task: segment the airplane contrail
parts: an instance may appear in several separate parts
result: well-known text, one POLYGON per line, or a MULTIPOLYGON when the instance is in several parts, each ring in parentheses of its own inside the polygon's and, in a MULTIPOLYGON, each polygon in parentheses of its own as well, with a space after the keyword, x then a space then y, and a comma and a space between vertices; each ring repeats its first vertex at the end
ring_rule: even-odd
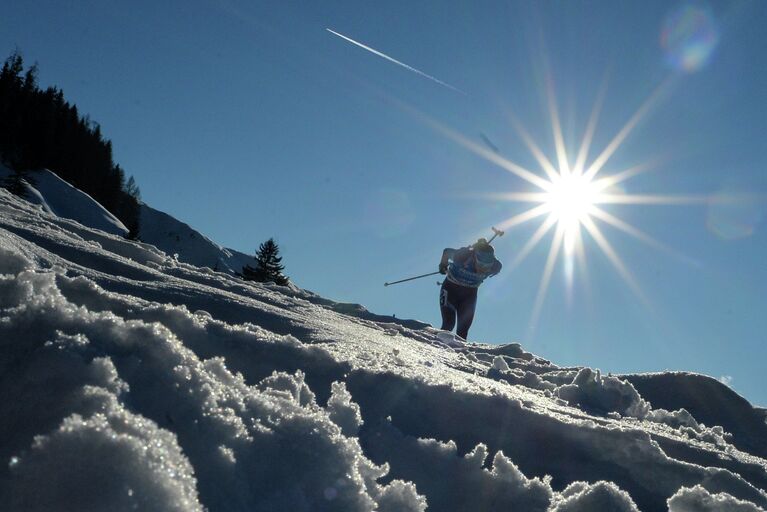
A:
POLYGON ((326 28, 327 31, 339 37, 372 53, 419 75, 450 89, 461 94, 466 95, 465 92, 455 87, 436 78, 408 65, 374 49, 328 28, 326 28))

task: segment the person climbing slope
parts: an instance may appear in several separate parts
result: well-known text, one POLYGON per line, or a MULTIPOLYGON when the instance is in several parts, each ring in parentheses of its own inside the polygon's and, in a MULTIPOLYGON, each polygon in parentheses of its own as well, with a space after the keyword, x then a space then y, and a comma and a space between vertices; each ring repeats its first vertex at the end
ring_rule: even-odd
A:
POLYGON ((480 238, 475 244, 458 249, 448 248, 444 249, 439 266, 439 272, 446 275, 440 291, 440 308, 443 322, 441 329, 448 331, 452 331, 458 321, 456 334, 465 340, 474 318, 478 288, 486 278, 497 274, 501 271, 502 265, 495 257, 494 250, 485 238, 480 238))

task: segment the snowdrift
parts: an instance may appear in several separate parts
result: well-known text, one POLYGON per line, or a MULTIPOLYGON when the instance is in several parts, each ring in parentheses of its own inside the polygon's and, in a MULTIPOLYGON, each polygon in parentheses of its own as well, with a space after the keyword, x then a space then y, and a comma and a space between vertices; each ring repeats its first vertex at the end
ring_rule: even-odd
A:
POLYGON ((596 369, 561 367, 526 351, 519 345, 462 344, 447 334, 420 323, 395 323, 354 306, 337 304, 300 289, 244 282, 230 275, 185 263, 149 245, 136 243, 52 214, 0 189, 0 502, 7 511, 159 510, 210 511, 464 511, 468 510, 581 511, 757 511, 767 509, 767 426, 764 413, 715 380, 694 374, 603 375, 596 369))
MULTIPOLYGON (((245 264, 253 264, 253 256, 222 247, 188 225, 163 212, 141 203, 140 208, 141 223, 139 237, 141 241, 153 245, 166 254, 176 257, 179 261, 234 274, 240 271, 245 264)), ((28 172, 30 180, 26 187, 28 201, 37 205, 47 212, 111 234, 126 236, 129 231, 123 223, 87 194, 74 187, 48 169, 28 172)), ((0 183, 13 172, 0 164, 0 183)))
MULTIPOLYGON (((27 200, 39 206, 45 211, 52 214, 77 221, 86 226, 113 234, 125 236, 129 231, 124 224, 89 195, 74 187, 54 173, 46 169, 46 170, 27 172, 30 180, 26 186, 27 200)), ((13 173, 12 171, 0 164, 0 183, 13 173)))

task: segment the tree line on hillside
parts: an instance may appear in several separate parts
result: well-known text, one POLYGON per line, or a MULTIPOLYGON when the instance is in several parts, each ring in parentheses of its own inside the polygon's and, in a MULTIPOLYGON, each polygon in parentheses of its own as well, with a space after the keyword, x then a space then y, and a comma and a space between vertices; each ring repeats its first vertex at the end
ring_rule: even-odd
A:
MULTIPOLYGON (((139 214, 140 191, 132 176, 127 179, 122 168, 113 161, 111 141, 103 137, 99 124, 80 114, 76 105, 65 100, 63 91, 54 86, 42 90, 37 83, 37 65, 25 69, 22 56, 16 50, 5 61, 0 72, 0 161, 15 172, 0 185, 20 196, 26 195, 25 182, 34 185, 34 178, 30 171, 48 168, 77 188, 87 193, 124 223, 129 230, 129 238, 138 239, 140 221, 139 214)), ((259 246, 253 266, 245 265, 239 275, 246 280, 287 285, 290 279, 284 275, 278 244, 271 238, 259 246)))
POLYGON ((29 171, 48 168, 77 188, 87 193, 123 222, 128 229, 130 238, 137 238, 139 233, 140 191, 132 176, 126 180, 125 171, 113 161, 111 141, 104 138, 99 125, 78 112, 77 106, 66 101, 62 90, 56 87, 40 88, 37 83, 37 65, 25 69, 22 57, 16 50, 6 60, 0 72, 0 158, 14 173, 3 185, 20 196, 24 191, 22 180, 31 181, 29 171))

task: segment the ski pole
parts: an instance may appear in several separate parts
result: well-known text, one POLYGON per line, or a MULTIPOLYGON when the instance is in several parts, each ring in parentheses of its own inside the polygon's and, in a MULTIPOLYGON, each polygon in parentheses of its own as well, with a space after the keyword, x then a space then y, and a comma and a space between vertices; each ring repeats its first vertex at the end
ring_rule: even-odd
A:
POLYGON ((489 244, 497 237, 503 236, 505 233, 504 231, 497 229, 493 227, 491 228, 494 233, 494 235, 488 240, 488 244, 489 244))
MULTIPOLYGON (((437 272, 433 272, 412 277, 392 282, 388 282, 384 283, 384 287, 391 285, 400 283, 414 280, 442 273, 439 271, 435 271, 437 272)), ((492 227, 493 235, 487 243, 489 244, 497 237, 504 236, 505 232, 494 227, 492 227)))
POLYGON ((387 286, 400 283, 418 279, 429 276, 435 275, 441 273, 438 271, 430 273, 429 273, 412 277, 392 282, 388 282, 384 283, 384 286, 387 286))

